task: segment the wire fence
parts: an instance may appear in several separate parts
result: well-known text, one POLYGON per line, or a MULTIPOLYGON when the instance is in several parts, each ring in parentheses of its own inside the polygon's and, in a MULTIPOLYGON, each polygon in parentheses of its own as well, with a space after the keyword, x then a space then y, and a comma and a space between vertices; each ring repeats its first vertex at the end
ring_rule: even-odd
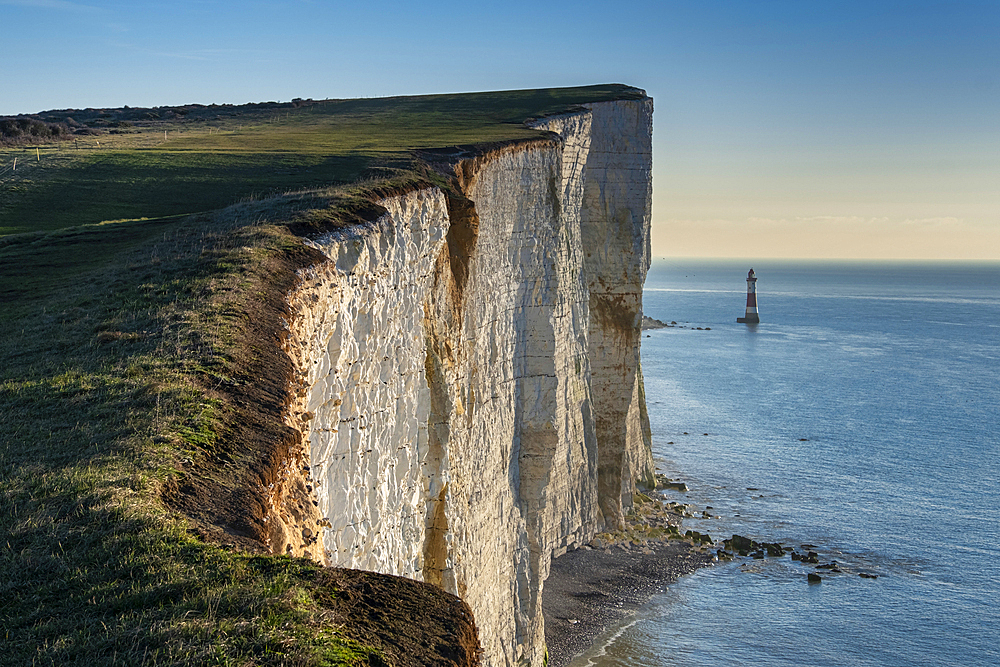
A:
POLYGON ((29 173, 37 166, 50 162, 52 158, 70 156, 77 151, 102 150, 113 148, 113 144, 106 140, 102 143, 99 139, 91 137, 85 140, 77 139, 68 139, 57 143, 40 146, 20 146, 6 147, 0 146, 0 185, 10 182, 29 173))
POLYGON ((26 173, 32 166, 40 163, 41 159, 41 155, 40 150, 21 149, 20 154, 3 156, 0 166, 0 183, 4 183, 26 173))
MULTIPOLYGON (((38 146, 24 145, 7 146, 0 144, 0 185, 6 184, 29 173, 31 169, 40 164, 44 166, 47 158, 60 157, 69 157, 80 151, 96 151, 149 148, 160 146, 177 137, 201 133, 211 135, 225 132, 235 134, 242 133, 244 126, 240 125, 226 128, 208 126, 196 129, 182 128, 156 129, 117 135, 110 133, 83 135, 76 135, 51 143, 38 146)), ((278 123, 283 115, 275 113, 272 117, 262 119, 262 123, 278 123)), ((286 112, 285 119, 290 116, 286 112)))

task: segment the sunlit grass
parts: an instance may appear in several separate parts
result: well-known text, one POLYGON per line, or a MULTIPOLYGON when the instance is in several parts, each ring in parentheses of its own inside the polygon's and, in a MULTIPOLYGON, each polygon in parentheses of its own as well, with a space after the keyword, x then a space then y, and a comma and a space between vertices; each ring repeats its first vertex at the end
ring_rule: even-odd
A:
POLYGON ((365 199, 367 187, 444 181, 421 166, 414 151, 538 136, 520 123, 523 118, 632 92, 616 87, 317 103, 297 109, 181 126, 175 130, 97 137, 42 148, 0 150, 0 167, 19 156, 18 171, 0 172, 0 540, 0 663, 13 665, 174 664, 368 664, 378 650, 353 640, 331 620, 333 593, 316 589, 317 565, 301 560, 242 553, 206 543, 190 532, 190 523, 163 503, 163 494, 181 479, 180 470, 216 456, 230 413, 224 398, 205 387, 231 381, 233 360, 245 355, 243 308, 268 289, 268 264, 303 247, 291 230, 335 225, 365 199))
MULTIPOLYGON (((311 598, 317 566, 305 561, 238 553, 201 542, 187 532, 184 521, 166 510, 160 498, 179 466, 210 454, 220 429, 221 405, 202 391, 195 375, 222 367, 234 325, 217 307, 229 298, 247 298, 233 289, 248 279, 245 269, 266 254, 281 253, 289 235, 261 222, 267 211, 243 209, 198 219, 110 224, 39 236, 28 255, 16 244, 0 249, 0 258, 27 257, 47 280, 18 286, 19 307, 0 310, 0 415, 0 522, 5 539, 0 552, 0 623, 7 648, 0 657, 2 664, 321 664, 361 660, 370 650, 329 631, 327 612, 311 598), (76 261, 62 257, 74 244, 78 243, 76 261)), ((18 281, 2 274, 7 297, 18 281)))

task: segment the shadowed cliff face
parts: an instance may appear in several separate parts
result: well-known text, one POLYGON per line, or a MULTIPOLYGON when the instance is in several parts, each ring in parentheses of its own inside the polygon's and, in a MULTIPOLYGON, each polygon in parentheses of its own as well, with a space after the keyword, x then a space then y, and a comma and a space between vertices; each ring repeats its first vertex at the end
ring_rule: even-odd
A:
POLYGON ((456 194, 429 187, 380 201, 388 213, 373 224, 344 229, 310 241, 328 259, 301 273, 301 287, 291 295, 290 348, 301 388, 287 420, 305 435, 323 535, 323 556, 330 565, 376 570, 431 582, 465 599, 476 614, 486 665, 541 664, 545 656, 541 596, 551 559, 590 540, 597 531, 620 524, 635 483, 652 475, 638 352, 642 286, 649 260, 651 100, 594 103, 580 112, 543 119, 534 125, 552 133, 549 138, 501 148, 455 165, 456 194))

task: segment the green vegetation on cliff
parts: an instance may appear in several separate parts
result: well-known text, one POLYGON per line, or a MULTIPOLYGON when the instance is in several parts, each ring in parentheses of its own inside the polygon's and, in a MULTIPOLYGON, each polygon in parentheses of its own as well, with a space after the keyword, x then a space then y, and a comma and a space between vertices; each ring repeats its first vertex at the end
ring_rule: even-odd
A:
MULTIPOLYGON (((365 622, 353 584, 306 560, 270 555, 253 533, 234 527, 207 538, 202 525, 170 501, 201 479, 237 494, 285 427, 268 419, 280 408, 285 379, 278 335, 284 293, 294 284, 294 270, 318 259, 292 231, 353 222, 370 215, 376 194, 444 180, 426 161, 479 146, 537 138, 521 121, 589 102, 643 95, 623 85, 551 90, 255 105, 48 112, 36 120, 78 128, 70 138, 30 147, 0 148, 0 528, 0 623, 4 636, 3 664, 409 664, 420 649, 401 629, 365 622), (247 402, 265 415, 249 434, 247 402)), ((440 631, 468 635, 446 595, 429 587, 410 590, 420 608, 440 610, 440 631)), ((384 586, 377 603, 397 604, 402 592, 384 586)))

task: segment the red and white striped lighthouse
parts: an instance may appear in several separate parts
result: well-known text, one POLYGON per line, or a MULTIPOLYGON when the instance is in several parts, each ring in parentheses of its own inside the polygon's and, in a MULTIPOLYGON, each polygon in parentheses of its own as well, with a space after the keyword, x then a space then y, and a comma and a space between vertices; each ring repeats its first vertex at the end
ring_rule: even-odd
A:
POLYGON ((756 324, 760 322, 758 312, 756 296, 756 277, 753 269, 751 268, 748 273, 747 279, 747 300, 745 317, 736 319, 738 323, 756 324))

